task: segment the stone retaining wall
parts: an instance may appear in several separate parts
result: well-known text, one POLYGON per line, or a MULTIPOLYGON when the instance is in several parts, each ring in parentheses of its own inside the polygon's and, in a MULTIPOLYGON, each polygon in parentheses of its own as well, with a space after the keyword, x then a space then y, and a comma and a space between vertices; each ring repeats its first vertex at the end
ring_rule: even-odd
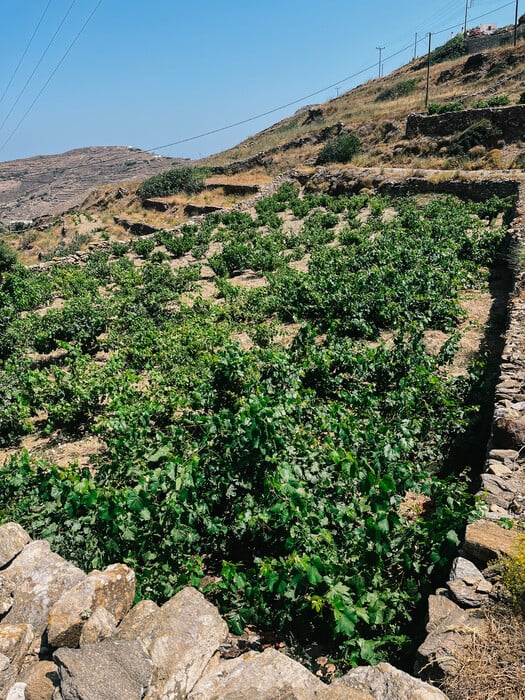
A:
POLYGON ((515 141, 521 139, 525 136, 525 105, 516 105, 508 107, 475 109, 466 109, 459 111, 436 115, 412 114, 407 117, 405 139, 413 139, 419 136, 428 136, 432 137, 449 136, 462 131, 476 123, 482 120, 488 120, 505 135, 505 141, 515 141))

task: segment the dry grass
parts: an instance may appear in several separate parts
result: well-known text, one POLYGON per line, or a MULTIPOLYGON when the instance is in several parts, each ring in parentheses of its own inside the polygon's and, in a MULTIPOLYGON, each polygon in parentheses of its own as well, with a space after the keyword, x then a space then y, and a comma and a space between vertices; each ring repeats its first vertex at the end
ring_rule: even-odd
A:
POLYGON ((454 675, 445 679, 441 688, 451 700, 525 700, 525 620, 523 615, 501 603, 490 607, 485 612, 487 625, 486 632, 473 635, 470 642, 458 651, 457 659, 457 671, 454 675))

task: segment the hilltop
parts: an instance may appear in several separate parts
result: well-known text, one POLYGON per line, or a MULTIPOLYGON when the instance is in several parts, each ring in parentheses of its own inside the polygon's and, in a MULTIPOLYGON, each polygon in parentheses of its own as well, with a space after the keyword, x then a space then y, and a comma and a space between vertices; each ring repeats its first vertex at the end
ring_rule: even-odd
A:
POLYGON ((95 186, 103 184, 120 182, 124 180, 139 180, 182 163, 182 159, 167 158, 126 146, 92 147, 75 149, 62 154, 38 156, 0 163, 0 221, 7 222, 11 220, 28 220, 44 215, 57 214, 80 204, 95 186))

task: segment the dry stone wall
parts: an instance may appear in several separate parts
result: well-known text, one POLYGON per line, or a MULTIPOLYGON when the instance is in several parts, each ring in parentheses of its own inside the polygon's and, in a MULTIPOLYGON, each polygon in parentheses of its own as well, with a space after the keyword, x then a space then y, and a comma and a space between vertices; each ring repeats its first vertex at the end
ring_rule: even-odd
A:
POLYGON ((130 567, 120 564, 86 574, 51 551, 48 542, 31 540, 27 533, 14 522, 0 527, 0 700, 225 700, 283 700, 447 700, 439 690, 386 664, 353 670, 330 685, 325 684, 299 663, 273 648, 259 649, 254 641, 230 636, 226 624, 215 607, 196 589, 186 587, 161 606, 147 600, 134 604, 135 576, 130 567))
POLYGON ((521 139, 525 134, 525 105, 516 105, 507 107, 496 108, 466 109, 456 112, 435 115, 417 114, 410 114, 407 119, 405 139, 413 139, 419 136, 437 137, 442 136, 449 136, 462 131, 476 123, 482 120, 488 120, 504 134, 506 141, 511 142, 521 139))

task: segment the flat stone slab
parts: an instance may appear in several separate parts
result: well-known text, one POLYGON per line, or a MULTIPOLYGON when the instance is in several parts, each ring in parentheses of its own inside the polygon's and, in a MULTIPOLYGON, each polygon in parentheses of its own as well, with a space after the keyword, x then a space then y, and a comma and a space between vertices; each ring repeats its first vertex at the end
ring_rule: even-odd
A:
POLYGON ((519 533, 514 530, 507 530, 498 525, 494 522, 487 520, 479 520, 467 526, 464 543, 462 547, 463 553, 477 561, 486 562, 510 553, 518 540, 519 533))

